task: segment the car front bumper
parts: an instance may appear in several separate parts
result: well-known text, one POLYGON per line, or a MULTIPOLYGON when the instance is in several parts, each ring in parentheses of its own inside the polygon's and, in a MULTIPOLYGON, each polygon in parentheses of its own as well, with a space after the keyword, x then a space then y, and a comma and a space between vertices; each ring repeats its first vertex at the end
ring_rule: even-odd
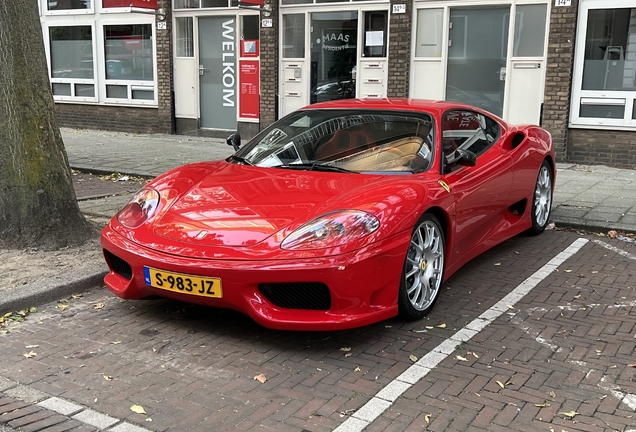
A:
POLYGON ((274 329, 295 330, 335 330, 363 326, 395 316, 398 311, 397 300, 400 280, 406 252, 410 239, 410 233, 403 233, 346 254, 309 259, 286 260, 230 260, 190 258, 156 251, 133 242, 114 231, 109 225, 102 232, 102 244, 110 271, 104 279, 107 288, 119 297, 126 299, 138 299, 150 296, 158 296, 207 306, 232 309, 244 313, 263 326, 274 329), (223 298, 213 298, 164 290, 147 285, 144 276, 144 266, 165 271, 195 276, 221 278, 223 298), (328 310, 303 309, 277 306, 268 299, 261 287, 265 284, 297 284, 317 283, 326 285, 330 298, 328 310), (110 253, 130 266, 131 272, 124 276, 113 264, 113 259, 110 253))

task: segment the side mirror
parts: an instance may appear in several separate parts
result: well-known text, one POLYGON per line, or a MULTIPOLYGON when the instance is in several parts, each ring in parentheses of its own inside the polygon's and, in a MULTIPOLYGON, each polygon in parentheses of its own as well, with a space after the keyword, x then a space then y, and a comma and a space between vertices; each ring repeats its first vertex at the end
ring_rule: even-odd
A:
POLYGON ((232 134, 226 140, 227 144, 233 147, 235 151, 238 151, 240 147, 241 143, 241 138, 239 133, 237 132, 236 132, 232 134))
POLYGON ((471 166, 471 167, 476 165, 476 155, 470 151, 458 148, 454 152, 454 157, 447 162, 447 166, 456 165, 467 166, 471 166))

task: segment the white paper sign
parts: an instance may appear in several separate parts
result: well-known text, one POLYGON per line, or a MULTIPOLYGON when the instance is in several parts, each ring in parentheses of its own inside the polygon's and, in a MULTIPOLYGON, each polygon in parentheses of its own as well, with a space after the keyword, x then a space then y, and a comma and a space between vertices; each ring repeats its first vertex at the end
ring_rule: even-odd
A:
POLYGON ((383 36, 384 31, 367 31, 365 40, 366 46, 383 46, 384 39, 383 36))
POLYGON ((555 6, 558 7, 562 7, 571 6, 571 0, 555 0, 555 6))
POLYGON ((161 21, 157 22, 157 29, 162 30, 168 29, 167 28, 167 23, 164 21, 161 21))
POLYGON ((262 27, 265 28, 271 28, 273 24, 273 23, 272 19, 262 19, 262 27))
POLYGON ((406 13, 406 4, 393 4, 393 6, 392 10, 393 14, 397 14, 406 13))

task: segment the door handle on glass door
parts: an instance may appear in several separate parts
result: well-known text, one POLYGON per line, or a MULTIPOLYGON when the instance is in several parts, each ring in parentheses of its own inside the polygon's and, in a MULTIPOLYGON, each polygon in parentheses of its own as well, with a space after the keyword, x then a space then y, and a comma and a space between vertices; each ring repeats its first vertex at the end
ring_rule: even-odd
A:
POLYGON ((202 76, 204 75, 206 69, 205 68, 203 65, 199 65, 198 69, 199 71, 199 75, 202 76))
POLYGON ((499 75, 500 81, 505 81, 506 79, 506 68, 504 67, 502 67, 499 72, 499 75))

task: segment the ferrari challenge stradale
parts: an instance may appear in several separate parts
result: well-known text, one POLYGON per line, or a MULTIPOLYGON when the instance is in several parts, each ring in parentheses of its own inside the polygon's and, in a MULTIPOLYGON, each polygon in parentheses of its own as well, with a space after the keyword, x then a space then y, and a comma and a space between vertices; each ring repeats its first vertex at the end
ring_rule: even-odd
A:
POLYGON ((224 160, 196 163, 178 167, 149 182, 103 229, 101 242, 110 271, 105 278, 105 285, 120 298, 133 299, 156 296, 243 312, 265 327, 277 329, 328 330, 362 326, 398 315, 407 319, 420 319, 435 305, 442 283, 466 262, 495 245, 522 232, 541 233, 549 221, 556 170, 550 133, 536 126, 512 126, 480 109, 451 102, 411 100, 349 100, 323 102, 298 110, 273 123, 241 148, 238 133, 227 139, 238 151, 224 160))

